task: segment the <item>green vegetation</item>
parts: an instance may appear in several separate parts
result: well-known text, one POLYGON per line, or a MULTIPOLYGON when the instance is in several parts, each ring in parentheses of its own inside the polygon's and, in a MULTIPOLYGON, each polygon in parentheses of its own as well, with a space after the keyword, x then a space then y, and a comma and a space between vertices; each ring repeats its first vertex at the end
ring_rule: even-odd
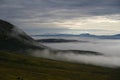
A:
POLYGON ((32 57, 28 55, 12 53, 13 52, 5 52, 1 51, 0 54, 0 80, 120 80, 119 75, 120 74, 119 69, 117 69, 105 68, 96 66, 81 64, 72 63, 59 61, 52 60, 41 58, 32 57))

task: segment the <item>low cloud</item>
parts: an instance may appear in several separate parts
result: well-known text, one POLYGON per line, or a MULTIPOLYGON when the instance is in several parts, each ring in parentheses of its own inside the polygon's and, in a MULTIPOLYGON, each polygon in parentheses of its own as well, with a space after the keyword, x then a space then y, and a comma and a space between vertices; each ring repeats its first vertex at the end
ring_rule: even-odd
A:
MULTIPOLYGON (((67 50, 70 52, 64 52, 58 51, 58 52, 54 54, 54 50, 53 52, 50 50, 38 51, 40 50, 36 51, 34 51, 33 50, 32 55, 37 57, 41 57, 57 60, 66 61, 78 63, 90 64, 100 66, 109 67, 113 68, 120 67, 120 52, 119 54, 120 50, 119 48, 120 46, 120 41, 118 40, 111 40, 107 39, 109 40, 94 39, 78 38, 72 38, 73 39, 89 41, 85 43, 80 42, 78 43, 54 43, 50 44, 48 43, 44 43, 44 45, 52 48, 58 50, 67 50), (76 54, 75 52, 71 52, 68 50, 80 50, 89 51, 93 51, 101 53, 101 55, 87 54, 76 54)), ((66 39, 71 39, 71 37, 69 38, 66 39)))
POLYGON ((46 49, 46 50, 41 51, 37 50, 39 51, 34 51, 30 54, 33 56, 38 57, 42 57, 50 59, 64 61, 78 63, 90 64, 100 66, 114 68, 120 67, 120 57, 116 56, 112 56, 98 55, 90 55, 76 54, 73 52, 66 53, 62 52, 59 52, 55 54, 52 52, 46 49))

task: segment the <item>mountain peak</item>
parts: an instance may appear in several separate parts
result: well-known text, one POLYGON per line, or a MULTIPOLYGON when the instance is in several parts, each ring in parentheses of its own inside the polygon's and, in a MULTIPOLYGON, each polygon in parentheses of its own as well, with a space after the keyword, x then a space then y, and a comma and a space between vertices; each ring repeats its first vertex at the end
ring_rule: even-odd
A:
POLYGON ((33 39, 29 36, 23 31, 12 24, 3 20, 0 20, 0 50, 4 50, 15 51, 20 51, 18 52, 23 51, 24 51, 28 49, 42 49, 46 48, 46 47, 38 43, 33 39))
POLYGON ((12 25, 12 24, 7 22, 3 20, 0 20, 0 34, 3 34, 7 32, 7 33, 12 31, 13 27, 14 29, 14 25, 12 25))

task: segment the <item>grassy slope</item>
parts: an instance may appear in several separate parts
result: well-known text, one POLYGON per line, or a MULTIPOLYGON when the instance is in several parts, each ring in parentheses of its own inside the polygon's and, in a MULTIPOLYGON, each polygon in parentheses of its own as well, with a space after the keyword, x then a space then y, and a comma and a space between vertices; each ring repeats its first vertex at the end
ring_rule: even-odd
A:
POLYGON ((120 80, 116 77, 119 76, 119 71, 115 69, 105 68, 89 65, 79 64, 64 62, 60 61, 56 61, 42 58, 37 58, 25 55, 23 55, 12 53, 4 52, 0 52, 0 80, 120 80), (112 75, 113 74, 115 75, 112 75))

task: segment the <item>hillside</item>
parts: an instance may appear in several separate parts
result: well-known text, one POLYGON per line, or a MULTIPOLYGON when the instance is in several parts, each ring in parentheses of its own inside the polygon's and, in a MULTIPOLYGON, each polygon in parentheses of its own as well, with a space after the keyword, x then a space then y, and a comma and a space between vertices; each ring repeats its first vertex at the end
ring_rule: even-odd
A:
POLYGON ((29 36, 23 31, 10 23, 6 22, 7 21, 0 20, 0 50, 14 51, 15 53, 15 51, 20 52, 24 52, 28 50, 29 49, 42 49, 46 48, 46 47, 40 44, 39 44, 29 36))
POLYGON ((41 58, 37 58, 29 56, 22 54, 22 55, 14 53, 4 52, 0 52, 0 80, 120 80, 119 75, 119 69, 113 69, 100 67, 88 65, 80 64, 71 63, 65 62, 57 61, 41 58))

